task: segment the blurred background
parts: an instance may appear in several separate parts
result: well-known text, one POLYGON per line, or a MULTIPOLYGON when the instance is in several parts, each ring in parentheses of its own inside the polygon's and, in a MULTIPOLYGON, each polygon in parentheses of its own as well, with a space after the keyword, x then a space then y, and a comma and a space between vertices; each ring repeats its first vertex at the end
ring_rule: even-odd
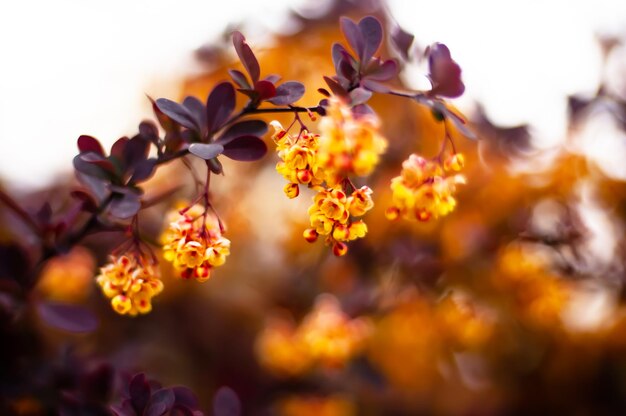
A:
MULTIPOLYGON (((435 41, 446 43, 462 69, 467 92, 453 103, 466 115, 480 139, 477 143, 452 132, 459 150, 466 155, 468 184, 460 188, 457 209, 448 217, 428 223, 387 222, 383 213, 390 199, 389 182, 411 152, 434 156, 444 131, 428 109, 388 96, 377 96, 370 102, 380 117, 390 147, 377 172, 364 182, 374 189, 376 206, 365 218, 370 234, 352 245, 346 258, 334 258, 323 244, 310 245, 302 239, 311 193, 287 201, 272 149, 263 161, 243 166, 225 164, 226 177, 218 177, 211 186, 233 245, 229 260, 206 284, 177 280, 164 263, 164 289, 150 314, 132 319, 115 314, 92 280, 122 237, 110 232, 83 240, 81 246, 44 264, 26 301, 15 295, 11 281, 36 262, 36 238, 0 204, 0 314, 2 325, 1 410, 8 414, 105 414, 109 404, 121 400, 128 375, 142 372, 166 386, 185 385, 195 392, 206 415, 511 415, 541 414, 610 415, 626 413, 626 311, 624 226, 626 218, 626 2, 496 2, 308 1, 170 2, 151 1, 88 3, 67 1, 0 4, 0 150, 0 184, 31 212, 48 200, 55 216, 72 205, 68 193, 77 186, 70 173, 78 135, 91 134, 108 146, 122 135, 132 135, 141 119, 154 119, 147 95, 181 100, 188 94, 204 99, 217 82, 228 79, 227 69, 237 65, 229 36, 233 29, 242 30, 259 58, 263 74, 277 73, 307 85, 301 104, 316 105, 323 76, 333 72, 330 44, 344 41, 337 22, 342 14, 356 19, 374 13, 389 30, 398 25, 415 35, 414 59, 404 64, 401 80, 407 88, 426 88, 424 48, 435 41), (101 323, 94 332, 78 335, 48 328, 28 306, 33 299, 55 300, 89 307, 101 323)), ((142 213, 142 226, 147 237, 156 240, 164 226, 163 219, 178 200, 194 197, 192 180, 186 167, 173 162, 146 185, 148 195, 182 184, 182 190, 142 213)), ((380 53, 387 57, 397 54, 386 42, 380 53)))

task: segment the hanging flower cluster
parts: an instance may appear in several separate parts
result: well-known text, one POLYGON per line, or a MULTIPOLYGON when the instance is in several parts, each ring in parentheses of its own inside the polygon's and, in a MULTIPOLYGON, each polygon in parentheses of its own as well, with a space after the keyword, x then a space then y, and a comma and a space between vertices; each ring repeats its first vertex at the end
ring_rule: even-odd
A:
POLYGON ((386 212, 387 217, 392 220, 401 217, 408 220, 414 220, 425 221, 447 215, 454 210, 456 203, 455 195, 457 185, 465 183, 465 176, 454 173, 461 170, 463 166, 463 155, 458 153, 451 156, 442 164, 437 160, 428 160, 413 153, 402 165, 402 170, 400 175, 392 179, 391 183, 392 197, 392 205, 386 212))
POLYGON ((159 277, 159 269, 149 262, 141 254, 129 254, 120 256, 111 256, 110 262, 100 269, 100 273, 96 279, 103 292, 111 301, 111 305, 116 312, 123 315, 135 316, 140 313, 145 314, 152 310, 151 299, 163 290, 163 284, 159 277))
POLYGON ((337 299, 330 295, 320 295, 317 300, 313 309, 304 319, 296 329, 291 322, 285 319, 275 319, 269 322, 257 339, 256 350, 262 365, 277 374, 291 376, 300 375, 317 363, 327 367, 341 367, 362 350, 372 328, 370 321, 364 318, 351 319, 342 311, 337 299))
POLYGON ((344 179, 351 176, 357 176, 364 177, 370 175, 380 160, 380 155, 387 149, 387 141, 378 131, 380 122, 374 113, 355 116, 352 109, 345 102, 338 98, 332 96, 326 109, 326 115, 320 122, 320 140, 318 156, 319 162, 326 173, 326 182, 329 187, 339 186, 344 179))
POLYGON ((172 264, 182 278, 187 279, 194 278, 199 282, 203 282, 209 279, 213 268, 223 265, 230 252, 230 241, 222 236, 222 231, 218 220, 214 217, 201 205, 196 204, 180 211, 174 211, 169 214, 169 227, 161 237, 164 258, 172 264))
POLYGON ((378 120, 372 113, 356 118, 351 108, 338 98, 330 98, 326 115, 320 123, 321 135, 311 134, 303 127, 296 138, 289 134, 277 121, 271 122, 276 131, 273 137, 280 160, 275 169, 290 182, 284 189, 287 196, 293 199, 299 195, 299 184, 305 184, 318 191, 309 210, 311 228, 305 229, 303 236, 309 242, 315 242, 320 234, 326 236, 325 243, 333 247, 333 253, 338 256, 346 254, 348 249, 345 242, 364 237, 367 232, 367 224, 354 218, 362 216, 373 207, 372 190, 366 186, 356 189, 349 179, 350 176, 367 176, 373 171, 387 145, 386 139, 378 133, 378 120))

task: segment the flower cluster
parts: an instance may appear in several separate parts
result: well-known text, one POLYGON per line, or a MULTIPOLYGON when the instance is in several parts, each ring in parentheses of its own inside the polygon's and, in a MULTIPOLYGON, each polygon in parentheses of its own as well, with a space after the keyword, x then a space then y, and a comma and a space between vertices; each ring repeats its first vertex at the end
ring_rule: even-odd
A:
POLYGON ((402 165, 402 170, 400 175, 391 180, 392 200, 392 205, 386 212, 388 218, 392 220, 402 217, 408 220, 426 221, 446 215, 453 211, 456 205, 454 194, 456 190, 456 185, 466 183, 463 175, 453 173, 462 170, 464 160, 462 154, 457 153, 449 157, 442 165, 438 160, 428 160, 415 154, 411 155, 402 165))
POLYGON ((362 318, 351 319, 342 311, 337 299, 329 295, 320 295, 317 300, 313 309, 296 329, 287 319, 276 319, 270 322, 258 338, 256 348, 261 364, 272 372, 282 375, 295 376, 303 373, 315 363, 328 367, 341 367, 350 359, 362 350, 371 330, 371 325, 368 319, 362 318))
POLYGON ((354 190, 349 197, 343 191, 336 189, 324 189, 315 195, 313 204, 309 209, 311 228, 305 229, 304 236, 307 241, 314 242, 320 234, 326 236, 325 244, 333 246, 333 253, 338 256, 344 255, 347 251, 346 241, 351 241, 365 236, 367 232, 367 225, 361 220, 354 220, 354 217, 360 217, 373 207, 372 191, 368 186, 364 186, 359 189, 354 190))
POLYGON ((320 122, 320 137, 318 157, 318 162, 323 168, 326 173, 325 179, 328 186, 334 187, 340 184, 345 178, 353 175, 358 176, 368 176, 378 164, 381 154, 387 149, 387 141, 378 131, 379 123, 378 118, 372 113, 355 116, 351 108, 338 98, 330 98, 326 115, 320 122))
POLYGON ((302 127, 297 137, 293 137, 276 121, 272 122, 275 132, 273 137, 280 160, 275 169, 289 182, 283 190, 289 198, 296 198, 299 194, 299 185, 304 184, 318 192, 313 199, 313 204, 309 209, 311 227, 304 231, 304 238, 310 242, 315 242, 320 234, 326 236, 325 243, 333 247, 333 253, 339 257, 348 251, 345 242, 364 237, 367 232, 367 225, 361 220, 354 220, 354 217, 360 217, 373 207, 372 190, 366 186, 356 189, 348 178, 353 175, 360 176, 369 175, 378 163, 381 154, 386 148, 387 142, 378 132, 378 120, 374 114, 355 116, 351 108, 338 98, 330 98, 327 113, 320 123, 321 135, 312 134, 302 127))
POLYGON ((140 313, 145 314, 152 310, 151 299, 163 290, 163 284, 159 277, 158 269, 144 259, 142 255, 136 254, 118 256, 111 256, 109 263, 100 269, 100 273, 97 278, 97 282, 106 296, 111 299, 111 305, 118 314, 135 316, 140 313))
POLYGON ((319 187, 324 181, 324 172, 319 165, 317 155, 319 139, 319 135, 312 134, 305 130, 301 130, 298 136, 294 137, 287 132, 278 121, 274 121, 270 124, 276 129, 273 138, 277 148, 278 155, 281 160, 276 167, 277 172, 281 174, 289 182, 284 188, 285 194, 290 198, 296 198, 299 194, 299 185, 302 184, 314 188, 319 187))
POLYGON ((182 210, 170 213, 169 218, 170 222, 169 227, 161 238, 164 258, 171 262, 182 278, 187 279, 194 278, 200 282, 209 280, 212 268, 223 265, 230 252, 230 241, 222 236, 221 228, 217 219, 209 214, 205 208, 197 204, 182 210))

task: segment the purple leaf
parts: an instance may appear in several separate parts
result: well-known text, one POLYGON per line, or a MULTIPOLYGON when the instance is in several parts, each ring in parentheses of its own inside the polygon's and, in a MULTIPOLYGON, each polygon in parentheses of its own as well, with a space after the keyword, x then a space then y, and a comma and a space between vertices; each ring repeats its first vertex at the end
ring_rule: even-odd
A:
POLYGON ((179 130, 178 124, 174 123, 174 121, 160 110, 157 105, 155 100, 148 96, 148 99, 151 101, 153 110, 156 116, 159 123, 167 133, 175 132, 179 130))
POLYGON ((365 78, 361 83, 362 86, 367 89, 374 92, 381 93, 387 93, 392 90, 387 86, 377 81, 365 78))
POLYGON ((347 61, 345 60, 341 60, 339 64, 339 70, 338 75, 342 76, 342 77, 351 82, 352 82, 357 74, 357 72, 353 66, 347 61))
POLYGON ((109 213, 112 215, 121 219, 125 219, 133 217, 141 208, 141 203, 140 196, 132 192, 119 193, 115 192, 109 206, 109 213))
POLYGON ((346 17, 340 17, 340 25, 341 29, 349 44, 352 49, 358 57, 362 57, 364 50, 364 40, 362 36, 361 31, 356 23, 350 19, 346 17))
POLYGON ((366 77, 373 80, 378 81, 386 81, 396 76, 398 72, 398 65, 395 60, 391 59, 392 60, 387 60, 368 71, 366 77))
POLYGON ((340 75, 341 71, 340 70, 341 62, 345 60, 345 55, 351 56, 340 43, 334 43, 332 47, 332 58, 336 73, 340 75))
POLYGON ((397 26, 392 29, 391 36, 392 44, 400 53, 405 60, 409 60, 409 50, 414 40, 414 35, 405 31, 401 27, 397 26))
POLYGON ((78 148, 81 153, 88 152, 93 152, 103 156, 105 155, 104 150, 98 140, 91 136, 85 135, 81 135, 77 141, 78 148))
POLYGON ((84 160, 80 154, 74 157, 73 162, 74 169, 79 173, 88 177, 92 177, 107 180, 109 180, 111 175, 104 169, 94 164, 88 162, 84 160))
POLYGON ((276 95, 276 88, 273 83, 268 81, 262 80, 257 82, 256 82, 254 88, 256 92, 257 90, 258 96, 258 100, 266 100, 271 98, 276 95))
POLYGON ((144 374, 140 373, 133 377, 129 384, 129 393, 132 406, 135 411, 138 415, 143 415, 144 410, 149 402, 151 395, 151 389, 149 384, 144 374))
POLYGON ((245 75, 240 71, 233 69, 229 69, 228 71, 230 75, 233 80, 240 88, 245 89, 249 89, 252 87, 251 86, 245 75))
POLYGON ((214 159, 210 159, 207 161, 209 169, 214 173, 217 174, 222 174, 223 172, 223 167, 221 163, 218 158, 212 158, 214 159))
POLYGON ((229 142, 233 139, 244 135, 263 136, 267 132, 268 128, 267 124, 261 120, 246 120, 234 124, 227 129, 215 143, 224 145, 224 144, 229 142))
POLYGON ((368 101, 371 97, 372 96, 372 92, 363 88, 359 87, 357 88, 356 88, 350 92, 351 103, 353 106, 356 105, 363 104, 368 101))
POLYGON ((192 114, 190 113, 188 109, 180 104, 165 98, 160 98, 156 100, 156 105, 160 111, 161 111, 170 118, 182 126, 192 130, 199 131, 200 127, 192 114))
POLYGON ((252 80, 252 83, 256 84, 260 77, 260 69, 259 64, 254 54, 250 48, 245 41, 245 37, 238 31, 234 31, 233 34, 233 44, 238 55, 241 61, 249 75, 252 80))
POLYGON ((213 143, 206 144, 204 143, 192 143, 189 148, 190 153, 205 160, 213 159, 224 152, 224 148, 221 144, 213 143))
POLYGON ((353 113, 357 118, 363 116, 370 116, 374 115, 375 116, 376 114, 372 108, 366 104, 359 104, 361 105, 356 105, 352 110, 353 113))
POLYGON ((171 389, 175 395, 175 403, 178 405, 183 405, 193 409, 198 407, 198 400, 196 396, 193 391, 188 388, 184 386, 176 386, 171 389))
POLYGON ((111 156, 113 156, 120 160, 123 160, 126 145, 129 140, 127 137, 123 137, 114 142, 114 143, 111 148, 111 156))
POLYGON ((226 144, 225 143, 223 152, 224 156, 228 157, 234 160, 241 161, 254 161, 263 157, 267 151, 267 146, 264 141, 258 137, 250 135, 237 137, 226 144))
POLYGON ((207 119, 206 110, 204 104, 198 99, 196 97, 188 96, 183 100, 183 105, 189 112, 194 118, 197 124, 200 128, 200 133, 204 134, 206 129, 207 123, 207 119))
POLYGON ((303 84, 299 82, 293 81, 289 81, 282 84, 276 88, 276 92, 275 97, 269 100, 272 103, 276 105, 288 105, 293 103, 299 100, 303 96, 305 92, 305 88, 303 84))
POLYGON ((80 158, 79 159, 89 164, 97 166, 108 172, 113 173, 115 172, 115 168, 111 161, 102 157, 102 156, 92 152, 87 153, 82 153, 76 157, 80 158))
POLYGON ((430 77, 433 87, 429 94, 454 98, 463 94, 465 87, 461 79, 461 68, 451 57, 449 49, 443 44, 439 43, 435 43, 428 50, 429 59, 430 77))
POLYGON ((127 142, 123 154, 123 161, 126 168, 132 167, 136 164, 143 161, 147 158, 149 150, 149 142, 141 137, 134 137, 127 142))
POLYGON ((381 24, 374 16, 367 16, 360 20, 358 25, 363 41, 363 51, 359 55, 363 66, 367 65, 372 57, 379 48, 382 42, 383 33, 381 24))
POLYGON ((347 92, 338 82, 333 79, 326 76, 324 76, 324 79, 331 91, 334 95, 342 98, 346 98, 348 97, 348 93, 347 92))
POLYGON ((150 399, 150 401, 144 414, 146 416, 162 416, 173 407, 175 400, 175 396, 174 392, 170 389, 160 389, 154 393, 150 399))
POLYGON ((157 160, 153 158, 151 158, 142 161, 136 164, 130 181, 131 183, 135 183, 143 181, 149 178, 153 175, 157 160))
POLYGON ((270 74, 264 78, 264 80, 272 83, 273 84, 274 84, 279 81, 280 81, 281 77, 280 75, 274 74, 270 74))
POLYGON ((437 111, 443 114, 446 119, 452 121, 456 129, 464 136, 469 139, 473 140, 477 140, 477 137, 474 132, 469 129, 466 124, 466 121, 458 115, 448 109, 444 104, 437 102, 436 101, 432 108, 437 111))
POLYGON ((52 302, 46 302, 38 304, 37 311, 40 317, 50 326, 70 332, 81 333, 94 331, 98 325, 98 321, 94 314, 89 310, 81 306, 52 302))
POLYGON ((207 99, 207 106, 206 104, 208 132, 213 132, 219 129, 228 119, 235 107, 236 101, 234 88, 230 82, 222 82, 213 89, 207 99))

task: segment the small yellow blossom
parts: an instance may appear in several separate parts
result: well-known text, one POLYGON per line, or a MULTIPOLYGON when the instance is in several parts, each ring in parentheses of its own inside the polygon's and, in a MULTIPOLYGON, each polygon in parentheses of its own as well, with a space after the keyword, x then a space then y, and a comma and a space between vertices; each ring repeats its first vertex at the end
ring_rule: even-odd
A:
POLYGON ((350 107, 343 103, 340 99, 332 98, 328 107, 326 116, 320 121, 320 131, 319 148, 317 157, 319 165, 325 170, 327 184, 332 187, 337 185, 345 178, 352 175, 361 176, 368 176, 378 164, 381 155, 386 149, 388 141, 378 132, 379 122, 375 115, 367 115, 355 116, 350 107))
POLYGON ((449 171, 457 171, 462 167, 463 163, 462 155, 456 154, 446 161, 443 168, 439 162, 425 159, 413 153, 402 165, 402 170, 400 175, 391 180, 392 200, 392 205, 387 211, 387 217, 392 220, 401 216, 406 219, 411 220, 427 221, 432 218, 436 218, 447 215, 454 210, 456 203, 454 196, 456 185, 465 183, 465 177, 459 174, 445 176, 444 168, 449 171))
POLYGON ((326 235, 326 244, 333 246, 333 253, 339 257, 347 253, 347 247, 344 242, 364 237, 367 232, 367 225, 361 220, 354 220, 354 217, 362 216, 373 207, 372 190, 365 186, 355 190, 348 196, 340 189, 325 189, 317 193, 313 199, 313 204, 309 209, 310 223, 312 228, 305 230, 304 236, 307 241, 312 242, 316 240, 318 235, 326 235))
POLYGON ((294 198, 298 196, 299 192, 298 185, 302 184, 314 188, 319 187, 324 182, 324 174, 317 160, 317 156, 319 136, 303 130, 295 137, 289 134, 278 121, 273 121, 271 124, 275 130, 273 137, 274 142, 276 143, 278 155, 281 160, 276 167, 277 172, 281 174, 289 183, 285 186, 284 191, 289 198, 294 198))
POLYGON ((259 335, 256 344, 256 351, 260 364, 273 373, 280 376, 298 376, 310 369, 315 363, 327 367, 339 367, 344 365, 357 354, 361 352, 370 334, 372 326, 369 320, 365 318, 351 318, 342 311, 337 299, 330 295, 320 295, 317 300, 313 309, 297 327, 289 320, 285 318, 274 318, 268 321, 267 325, 259 335))
POLYGON ((127 314, 133 316, 150 312, 152 308, 151 299, 163 290, 163 284, 159 277, 158 269, 144 259, 141 255, 136 254, 119 256, 111 256, 109 263, 100 269, 100 274, 96 279, 104 294, 111 299, 111 304, 114 310, 122 315, 127 314))
POLYGON ((182 278, 188 279, 193 278, 200 282, 208 280, 213 268, 223 265, 230 252, 230 241, 222 236, 218 221, 207 213, 201 205, 195 205, 182 212, 174 212, 169 215, 170 225, 161 238, 163 246, 164 258, 171 262, 182 278))

